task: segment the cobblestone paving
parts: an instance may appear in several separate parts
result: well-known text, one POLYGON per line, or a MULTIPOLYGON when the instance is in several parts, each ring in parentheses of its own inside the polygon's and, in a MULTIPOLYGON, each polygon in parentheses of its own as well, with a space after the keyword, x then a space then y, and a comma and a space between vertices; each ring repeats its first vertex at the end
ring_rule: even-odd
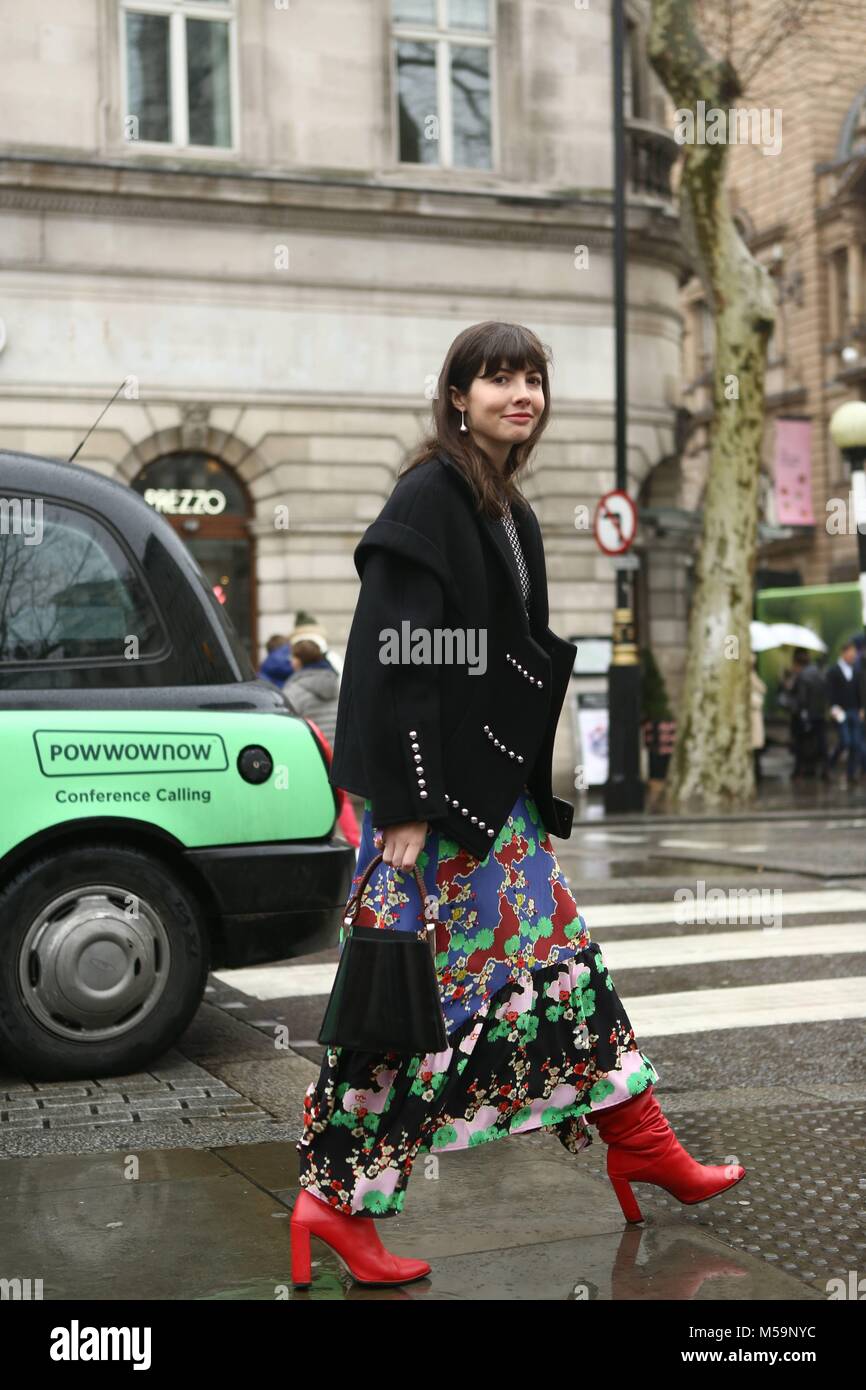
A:
POLYGON ((10 1085, 0 1079, 0 1138, 11 1131, 69 1128, 174 1121, 182 1125, 198 1119, 269 1119, 269 1114, 195 1064, 188 1064, 179 1072, 149 1072, 111 1078, 53 1083, 29 1083, 20 1081, 10 1085))

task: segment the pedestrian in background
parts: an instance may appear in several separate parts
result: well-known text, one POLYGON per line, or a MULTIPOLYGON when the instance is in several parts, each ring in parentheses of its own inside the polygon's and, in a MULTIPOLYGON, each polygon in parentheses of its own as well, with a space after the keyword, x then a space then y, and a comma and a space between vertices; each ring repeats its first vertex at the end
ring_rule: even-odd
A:
MULTIPOLYGON (((266 680, 281 691, 287 680, 293 675, 294 669, 290 639, 282 634, 273 634, 266 643, 266 655, 257 672, 259 677, 266 680)), ((315 618, 304 611, 298 611, 295 616, 295 626, 299 627, 309 624, 315 625, 315 618)))
MULTIPOLYGON (((321 624, 305 612, 305 621, 294 628, 290 635, 293 670, 283 688, 284 695, 293 711, 309 719, 319 728, 333 750, 338 704, 340 677, 329 659, 327 634, 321 624)), ((339 804, 338 819, 339 829, 349 844, 358 850, 361 840, 359 823, 350 797, 344 789, 337 787, 339 804)))
MULTIPOLYGON (((856 657, 853 665, 854 677, 858 690, 861 713, 866 721, 866 636, 859 634, 853 638, 856 650, 856 657)), ((863 738, 866 744, 866 724, 864 724, 863 738)))
POLYGON ((268 639, 266 646, 266 656, 259 668, 258 676, 281 690, 293 669, 290 644, 283 635, 275 634, 268 639))
POLYGON ((802 774, 802 729, 797 706, 795 687, 801 670, 805 664, 805 653, 798 649, 793 655, 791 666, 785 669, 781 677, 777 702, 788 714, 789 722, 790 748, 793 755, 793 763, 791 777, 793 781, 798 781, 802 774))
POLYGON ((839 741, 830 758, 830 766, 834 766, 844 748, 847 755, 847 782, 856 785, 862 772, 866 770, 866 738, 864 734, 864 698, 862 676, 862 664, 855 676, 856 645, 853 639, 845 643, 838 659, 827 675, 827 689, 831 714, 837 724, 839 741))
POLYGON ((292 672, 284 687, 284 692, 295 711, 314 721, 333 747, 336 723, 340 679, 327 657, 328 643, 324 629, 313 621, 297 626, 290 634, 292 661, 292 672))
POLYGON ((752 659, 750 700, 751 704, 751 740, 754 764, 754 775, 756 786, 762 779, 760 758, 766 742, 763 710, 767 687, 757 672, 757 657, 753 652, 752 659))
POLYGON ((798 726, 798 737, 795 767, 795 777, 799 774, 812 778, 817 770, 822 780, 828 777, 828 759, 826 737, 827 703, 826 680, 813 655, 803 650, 795 652, 795 679, 793 684, 794 710, 798 726))

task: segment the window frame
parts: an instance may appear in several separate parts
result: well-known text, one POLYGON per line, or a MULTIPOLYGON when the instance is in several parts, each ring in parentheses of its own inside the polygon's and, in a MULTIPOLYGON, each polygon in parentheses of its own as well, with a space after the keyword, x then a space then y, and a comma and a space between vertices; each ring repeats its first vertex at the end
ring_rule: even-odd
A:
POLYGON ((787 326, 785 313, 784 278, 785 255, 779 260, 760 257, 761 263, 771 282, 776 313, 774 321, 767 338, 766 361, 767 370, 783 364, 786 356, 787 334, 787 326))
POLYGON ((849 336, 848 330, 851 319, 851 307, 849 291, 849 247, 847 242, 835 248, 831 253, 834 297, 833 313, 837 331, 835 340, 844 347, 849 336))
POLYGON ((403 172, 409 170, 478 176, 495 175, 501 167, 498 110, 498 83, 497 60, 498 46, 497 5, 495 0, 487 0, 488 26, 486 30, 455 29, 446 25, 448 0, 434 0, 437 20, 433 26, 416 23, 397 22, 393 19, 391 0, 385 0, 388 16, 389 68, 391 88, 391 144, 394 166, 403 172), (434 44, 436 52, 436 87, 439 122, 439 160, 431 163, 404 160, 400 158, 399 81, 397 58, 397 42, 404 41, 434 44), (450 76, 451 69, 450 50, 451 45, 484 47, 488 50, 490 83, 490 166, 454 164, 454 131, 450 76))
POLYGON ((239 154, 239 64, 237 35, 238 15, 238 0, 119 0, 118 32, 120 72, 121 116, 120 144, 124 150, 153 154, 191 155, 216 160, 237 158, 239 154), (130 117, 127 30, 127 17, 130 12, 166 16, 169 21, 169 43, 170 141, 131 140, 126 137, 125 122, 130 117), (209 20, 226 24, 228 31, 229 102, 230 144, 225 146, 193 144, 189 140, 189 96, 187 78, 186 22, 187 18, 209 20))
MULTIPOLYGON (((162 643, 157 649, 137 658, 137 666, 163 664, 173 653, 173 644, 169 631, 142 566, 123 536, 105 515, 66 497, 40 493, 39 497, 44 504, 79 515, 97 529, 102 528, 114 543, 138 582, 155 618, 162 643)), ((0 690, 2 690, 3 673, 50 670, 114 669, 129 666, 128 660, 122 656, 51 658, 37 660, 5 660, 0 655, 0 690)), ((6 489, 5 496, 32 499, 37 495, 23 489, 6 489)))
POLYGON ((625 120, 638 119, 636 92, 636 64, 635 55, 637 32, 636 21, 627 14, 624 19, 625 31, 622 59, 623 69, 622 95, 623 99, 623 116, 625 120))

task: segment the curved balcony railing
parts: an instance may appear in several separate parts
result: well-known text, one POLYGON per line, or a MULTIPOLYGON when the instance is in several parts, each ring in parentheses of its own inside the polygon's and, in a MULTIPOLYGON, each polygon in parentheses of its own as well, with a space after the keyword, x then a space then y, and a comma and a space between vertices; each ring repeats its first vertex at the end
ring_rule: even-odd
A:
POLYGON ((625 121, 625 154, 626 176, 630 189, 637 193, 672 201, 671 171, 680 153, 680 147, 670 132, 648 121, 632 118, 625 121))

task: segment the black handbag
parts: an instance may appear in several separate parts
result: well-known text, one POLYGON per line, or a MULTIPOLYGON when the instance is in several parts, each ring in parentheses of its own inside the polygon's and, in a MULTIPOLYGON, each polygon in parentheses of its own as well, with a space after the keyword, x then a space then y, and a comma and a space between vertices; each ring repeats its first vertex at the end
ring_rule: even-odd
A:
POLYGON ((353 925, 371 874, 383 857, 381 852, 372 858, 358 887, 347 902, 343 922, 352 931, 343 944, 335 978, 318 1039, 319 1043, 372 1052, 391 1052, 408 1055, 444 1051, 448 1044, 435 963, 436 906, 427 901, 426 886, 417 865, 412 868, 420 897, 422 926, 418 933, 353 925))

